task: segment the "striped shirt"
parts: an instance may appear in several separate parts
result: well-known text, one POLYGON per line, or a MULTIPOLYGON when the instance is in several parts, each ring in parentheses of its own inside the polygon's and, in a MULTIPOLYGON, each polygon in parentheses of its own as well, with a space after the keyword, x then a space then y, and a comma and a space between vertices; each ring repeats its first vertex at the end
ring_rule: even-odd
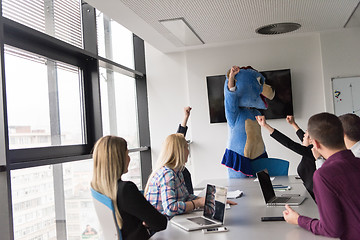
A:
POLYGON ((160 212, 165 215, 169 217, 173 217, 175 215, 184 213, 186 209, 186 205, 185 202, 192 200, 196 198, 196 196, 188 193, 184 180, 183 176, 182 171, 175 171, 163 165, 150 180, 148 191, 146 194, 146 199, 160 212))

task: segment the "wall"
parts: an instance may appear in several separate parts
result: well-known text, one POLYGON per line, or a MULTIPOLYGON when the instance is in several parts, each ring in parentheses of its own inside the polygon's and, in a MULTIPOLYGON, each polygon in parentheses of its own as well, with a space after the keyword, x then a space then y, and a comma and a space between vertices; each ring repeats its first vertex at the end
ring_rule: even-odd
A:
MULTIPOLYGON (((325 110, 323 83, 322 66, 319 34, 308 34, 294 37, 275 37, 258 39, 231 46, 196 50, 183 53, 162 54, 147 44, 146 49, 147 75, 151 137, 153 153, 153 158, 157 157, 160 148, 159 143, 163 141, 167 134, 174 132, 177 124, 182 120, 182 107, 190 104, 193 108, 189 123, 189 137, 193 142, 191 146, 191 160, 190 170, 195 185, 204 179, 219 178, 227 178, 227 169, 220 164, 227 143, 227 127, 226 123, 210 125, 206 85, 206 76, 224 74, 233 65, 250 65, 259 70, 272 70, 290 68, 292 76, 294 114, 299 125, 306 129, 307 119, 313 114, 325 110)), ((296 174, 296 169, 301 157, 282 146, 270 137, 268 133, 263 130, 263 135, 269 156, 290 160, 290 174, 296 174)), ((268 120, 273 127, 277 128, 297 141, 295 133, 285 120, 268 120)))
POLYGON ((330 31, 325 33, 321 33, 320 37, 321 43, 321 50, 323 62, 323 68, 324 82, 326 102, 326 110, 330 112, 334 112, 334 108, 332 94, 332 78, 339 77, 343 77, 360 76, 360 43, 360 28, 354 28, 350 29, 346 29, 339 31, 330 31))
MULTIPOLYGON (((183 108, 189 104, 187 83, 185 53, 169 54, 165 54, 159 51, 147 43, 145 47, 146 55, 147 86, 148 94, 149 118, 152 155, 153 164, 156 162, 163 142, 167 136, 177 131, 178 124, 180 124, 183 118, 183 108)), ((190 130, 187 137, 191 135, 190 130)))

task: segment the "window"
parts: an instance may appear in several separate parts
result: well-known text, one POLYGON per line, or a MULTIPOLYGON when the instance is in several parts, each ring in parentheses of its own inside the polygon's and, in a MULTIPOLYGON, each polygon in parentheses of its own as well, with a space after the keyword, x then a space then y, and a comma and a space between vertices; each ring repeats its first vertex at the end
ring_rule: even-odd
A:
POLYGON ((5 47, 5 54, 6 89, 7 101, 9 144, 10 149, 28 148, 52 146, 80 144, 86 144, 84 134, 84 111, 83 100, 82 71, 77 67, 48 59, 34 54, 10 47, 5 47), (19 71, 18 65, 23 68, 19 71))
POLYGON ((82 35, 81 0, 34 0, 30 1, 26 0, 2 0, 3 16, 17 22, 41 32, 45 33, 78 47, 82 48, 83 44, 82 35))
MULTIPOLYGON (((120 25, 80 0, 2 0, 2 33, 0 50, 4 60, 0 66, 4 70, 3 91, 4 112, 0 113, 5 119, 0 136, 4 140, 0 149, 2 159, 6 158, 6 168, 0 166, 0 175, 11 175, 5 178, 8 184, 0 184, 0 192, 11 191, 12 216, 2 222, 4 227, 13 227, 13 231, 6 238, 18 240, 63 240, 102 239, 102 231, 98 222, 89 189, 92 176, 93 161, 91 157, 91 151, 96 140, 109 133, 127 139, 131 160, 128 173, 123 176, 123 180, 131 180, 141 189, 151 169, 150 147, 147 108, 144 48, 142 40, 120 25), (90 236, 84 233, 89 229, 97 233, 90 236)), ((0 207, 1 212, 10 213, 5 205, 0 207)))
POLYGON ((128 149, 140 147, 138 130, 137 107, 135 79, 100 67, 100 77, 101 99, 102 106, 103 132, 105 136, 110 134, 122 137, 128 142, 128 149))
POLYGON ((96 13, 97 30, 98 52, 99 56, 109 59, 124 66, 129 68, 134 69, 134 61, 133 34, 128 30, 124 27, 111 19, 105 15, 101 12, 97 10, 96 13))
POLYGON ((20 169, 11 171, 11 175, 12 183, 11 187, 13 196, 12 201, 14 224, 14 239, 29 239, 29 236, 33 236, 36 235, 41 236, 45 239, 56 239, 55 205, 54 197, 53 170, 52 166, 43 166, 39 167, 20 169), (30 193, 26 191, 33 189, 30 193), (48 238, 45 236, 52 236, 52 238, 48 238))

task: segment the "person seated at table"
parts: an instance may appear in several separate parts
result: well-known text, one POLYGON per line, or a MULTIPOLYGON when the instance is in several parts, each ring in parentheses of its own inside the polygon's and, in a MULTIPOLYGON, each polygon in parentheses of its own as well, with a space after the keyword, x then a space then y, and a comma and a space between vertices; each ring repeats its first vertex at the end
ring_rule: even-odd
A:
MULTIPOLYGON (((315 163, 316 161, 313 155, 312 150, 312 146, 309 142, 309 138, 308 133, 303 131, 297 124, 293 116, 290 115, 286 117, 286 121, 294 128, 299 139, 302 140, 302 145, 292 140, 288 137, 276 129, 270 126, 266 121, 265 116, 257 116, 256 118, 260 126, 261 126, 268 130, 270 134, 270 136, 286 147, 297 153, 302 156, 302 158, 297 168, 298 175, 299 175, 303 182, 305 187, 315 201, 313 190, 313 175, 317 167, 316 167, 315 163)), ((318 160, 323 161, 324 160, 318 160)))
POLYGON ((160 212, 170 218, 175 215, 190 212, 197 208, 204 206, 204 197, 198 197, 189 193, 185 185, 184 178, 182 173, 189 154, 188 145, 183 134, 178 133, 167 136, 155 168, 149 177, 144 193, 147 200, 160 212))
POLYGON ((339 238, 343 240, 359 239, 360 233, 360 179, 359 175, 360 169, 360 159, 355 157, 351 151, 346 149, 342 124, 338 117, 329 113, 320 113, 311 117, 308 122, 308 132, 314 149, 318 151, 326 160, 320 169, 316 170, 313 177, 314 185, 314 192, 319 212, 320 219, 313 219, 299 214, 286 204, 285 209, 283 212, 283 216, 288 223, 297 224, 301 227, 317 235, 339 238))
POLYGON ((154 232, 160 231, 166 229, 167 225, 167 218, 156 210, 144 197, 133 182, 129 181, 122 181, 121 178, 124 173, 128 172, 128 168, 130 161, 129 152, 127 148, 127 143, 123 138, 114 136, 104 136, 98 140, 94 147, 93 154, 94 165, 91 186, 94 190, 110 198, 114 204, 116 220, 119 227, 121 229, 122 239, 127 240, 134 240, 149 239, 154 232))
MULTIPOLYGON (((184 108, 184 118, 181 124, 179 124, 178 128, 177 133, 182 133, 184 136, 185 137, 188 129, 187 124, 190 115, 190 111, 193 109, 189 106, 188 106, 184 108)), ((185 166, 182 172, 184 178, 185 184, 186 187, 189 193, 192 194, 194 193, 191 177, 191 175, 189 171, 185 166)))
POLYGON ((339 118, 342 123, 342 124, 344 131, 344 139, 346 147, 352 151, 355 156, 360 158, 360 117, 354 114, 348 113, 350 114, 346 114, 339 116, 339 118))

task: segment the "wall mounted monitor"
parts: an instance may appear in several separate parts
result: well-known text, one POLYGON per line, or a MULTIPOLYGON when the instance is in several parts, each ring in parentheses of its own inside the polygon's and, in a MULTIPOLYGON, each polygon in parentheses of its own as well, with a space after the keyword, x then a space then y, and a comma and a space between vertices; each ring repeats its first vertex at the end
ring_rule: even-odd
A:
MULTIPOLYGON (((285 69, 283 70, 278 70, 264 71, 260 72, 266 79, 266 83, 272 86, 273 89, 275 89, 275 97, 271 100, 267 99, 268 109, 264 111, 265 119, 273 119, 286 118, 287 115, 293 115, 292 91, 291 86, 291 76, 290 69, 285 69)), ((208 96, 210 119, 210 123, 219 123, 226 122, 224 106, 224 84, 226 79, 225 75, 218 75, 214 76, 206 76, 207 84, 208 96)))

